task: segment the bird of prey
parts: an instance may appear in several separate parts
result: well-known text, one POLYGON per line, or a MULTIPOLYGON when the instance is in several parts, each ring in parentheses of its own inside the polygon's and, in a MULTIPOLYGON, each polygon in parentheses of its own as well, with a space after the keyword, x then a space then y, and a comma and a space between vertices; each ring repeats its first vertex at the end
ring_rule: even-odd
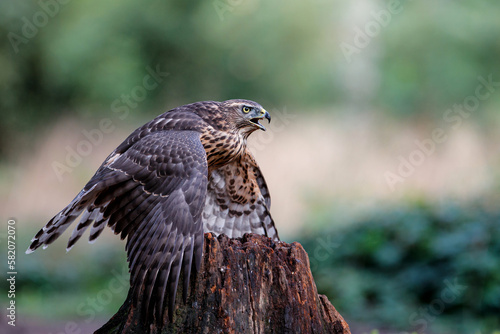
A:
POLYGON ((230 237, 240 237, 245 233, 258 233, 279 241, 278 234, 269 211, 271 205, 269 192, 261 170, 247 147, 247 139, 252 132, 266 128, 259 122, 264 119, 271 120, 269 113, 259 104, 248 100, 237 99, 222 102, 210 101, 198 102, 174 108, 160 115, 136 130, 109 155, 90 180, 72 201, 49 221, 34 237, 27 253, 31 253, 42 245, 44 249, 62 234, 76 218, 80 218, 68 242, 68 251, 90 226, 89 242, 94 241, 107 225, 126 242, 133 305, 139 305, 145 320, 162 324, 172 318, 175 305, 175 297, 181 269, 184 275, 183 294, 185 302, 192 268, 197 272, 201 264, 204 232, 223 233, 230 237))

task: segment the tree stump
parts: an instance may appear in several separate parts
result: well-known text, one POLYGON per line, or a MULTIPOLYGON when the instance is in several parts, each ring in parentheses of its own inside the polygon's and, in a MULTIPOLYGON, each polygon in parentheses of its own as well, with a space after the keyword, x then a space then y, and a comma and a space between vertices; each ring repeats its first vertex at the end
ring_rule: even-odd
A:
POLYGON ((149 329, 141 322, 140 313, 131 305, 130 293, 122 307, 103 327, 95 332, 99 334, 122 333, 311 333, 323 333, 350 334, 349 326, 324 295, 319 295, 311 273, 307 254, 299 243, 272 242, 268 237, 252 234, 245 234, 242 238, 231 239, 224 235, 217 237, 210 233, 205 234, 203 259, 200 270, 191 280, 187 303, 182 302, 182 290, 178 291, 173 322, 160 329, 152 325, 149 329))

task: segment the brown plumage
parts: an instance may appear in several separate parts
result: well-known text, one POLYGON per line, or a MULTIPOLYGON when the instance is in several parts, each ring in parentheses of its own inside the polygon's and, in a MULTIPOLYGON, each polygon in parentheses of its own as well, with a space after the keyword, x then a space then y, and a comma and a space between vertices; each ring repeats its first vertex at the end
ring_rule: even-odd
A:
POLYGON ((141 308, 145 321, 164 324, 168 316, 172 318, 178 281, 182 269, 184 274, 183 295, 186 300, 191 269, 199 270, 202 254, 204 232, 224 233, 231 237, 239 237, 248 232, 259 233, 279 241, 278 234, 270 214, 270 197, 265 180, 255 160, 246 146, 246 140, 251 133, 259 129, 266 130, 258 121, 271 116, 258 104, 247 100, 229 100, 224 102, 206 101, 182 106, 166 112, 136 130, 108 156, 96 173, 71 203, 48 222, 34 237, 27 253, 31 253, 41 246, 46 247, 61 235, 76 218, 80 219, 68 242, 68 251, 90 226, 89 242, 93 242, 107 225, 126 242, 132 291, 133 303, 141 308))

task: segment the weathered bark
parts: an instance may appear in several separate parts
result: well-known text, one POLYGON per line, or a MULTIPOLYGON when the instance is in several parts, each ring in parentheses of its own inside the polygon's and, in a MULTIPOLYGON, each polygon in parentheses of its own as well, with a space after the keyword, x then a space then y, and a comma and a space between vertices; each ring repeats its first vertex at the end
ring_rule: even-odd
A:
MULTIPOLYGON (((173 322, 162 329, 151 327, 151 333, 340 333, 345 334, 350 333, 348 325, 324 295, 319 296, 309 267, 309 260, 305 251, 299 243, 272 242, 269 238, 249 233, 238 239, 230 239, 224 235, 216 237, 208 232, 205 236, 204 256, 200 271, 192 280, 187 303, 183 303, 180 297, 183 293, 179 290, 173 322)), ((116 315, 96 333, 147 333, 148 329, 141 323, 140 316, 132 306, 129 297, 125 302, 116 315)))

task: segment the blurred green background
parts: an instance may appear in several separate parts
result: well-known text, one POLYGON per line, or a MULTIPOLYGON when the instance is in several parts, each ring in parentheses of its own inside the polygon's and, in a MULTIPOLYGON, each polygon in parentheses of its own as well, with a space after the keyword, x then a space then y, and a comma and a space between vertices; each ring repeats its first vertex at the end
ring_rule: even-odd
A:
MULTIPOLYGON (((134 129, 169 108, 196 101, 241 98, 256 100, 272 113, 273 121, 266 133, 255 134, 250 144, 267 178, 273 199, 272 212, 284 241, 300 241, 308 252, 319 292, 325 293, 351 326, 353 333, 497 333, 500 329, 500 210, 497 205, 500 192, 500 112, 500 3, 493 1, 384 1, 366 0, 351 2, 316 0, 300 2, 246 0, 119 2, 43 0, 36 2, 0 2, 0 113, 0 189, 2 221, 14 217, 17 229, 17 281, 18 329, 33 333, 59 332, 73 322, 85 333, 96 329, 118 309, 125 297, 127 280, 124 244, 107 232, 92 246, 81 242, 67 255, 64 240, 59 240, 45 251, 24 256, 30 238, 79 191, 108 154, 134 129)), ((0 246, 5 252, 7 229, 0 231, 0 246)), ((1 304, 9 302, 5 293, 0 293, 1 304)), ((9 290, 4 279, 1 291, 9 290)))

